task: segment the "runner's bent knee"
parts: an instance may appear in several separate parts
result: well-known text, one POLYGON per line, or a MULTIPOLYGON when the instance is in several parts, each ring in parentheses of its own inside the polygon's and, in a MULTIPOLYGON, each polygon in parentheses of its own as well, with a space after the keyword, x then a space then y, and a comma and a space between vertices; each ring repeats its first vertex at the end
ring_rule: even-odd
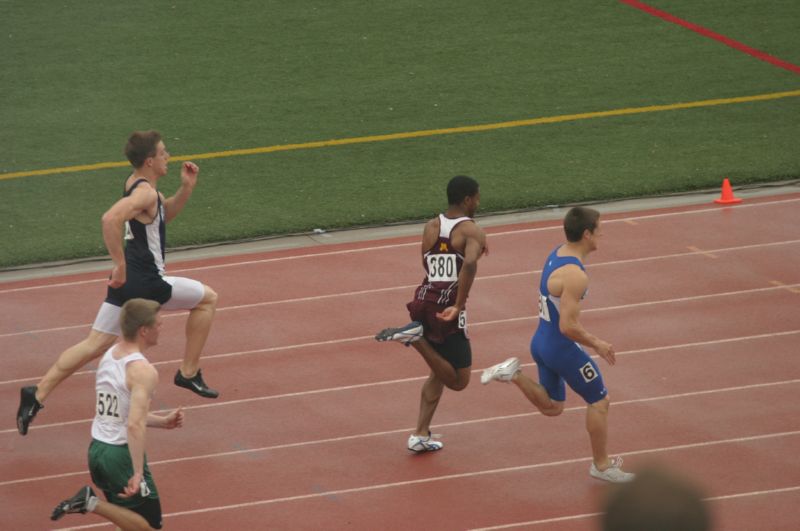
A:
POLYGON ((450 389, 454 391, 461 391, 467 387, 469 382, 469 380, 465 381, 459 378, 454 382, 452 384, 447 386, 450 389))
POLYGON ((545 409, 541 410, 542 414, 546 416, 550 416, 553 417, 558 416, 562 414, 564 409, 564 402, 551 400, 552 405, 545 409))
POLYGON ((216 291, 208 285, 204 285, 205 294, 204 295, 204 300, 214 304, 218 301, 218 295, 216 291))
POLYGON ((471 372, 470 367, 463 369, 457 369, 457 379, 453 386, 449 387, 451 389, 455 391, 460 391, 464 389, 468 386, 470 380, 471 372))
POLYGON ((218 294, 212 288, 207 285, 204 285, 204 295, 201 304, 205 305, 209 305, 213 307, 216 307, 218 299, 218 294))
POLYGON ((94 350, 99 350, 102 354, 111 347, 117 339, 117 336, 109 333, 101 332, 93 329, 86 340, 92 345, 94 350))
POLYGON ((606 396, 601 399, 595 402, 587 405, 590 407, 600 411, 604 413, 608 413, 610 406, 610 400, 608 396, 606 396))

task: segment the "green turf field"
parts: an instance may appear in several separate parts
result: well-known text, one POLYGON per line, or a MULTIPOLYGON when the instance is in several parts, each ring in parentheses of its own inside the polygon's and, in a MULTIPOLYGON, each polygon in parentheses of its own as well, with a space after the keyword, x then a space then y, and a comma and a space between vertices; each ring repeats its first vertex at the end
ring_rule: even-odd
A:
MULTIPOLYGON (((48 172, 55 168, 123 161, 122 146, 132 129, 160 129, 173 157, 296 144, 300 149, 202 159, 200 183, 185 212, 169 226, 170 246, 426 218, 443 207, 446 180, 462 172, 480 181, 484 212, 715 187, 727 176, 735 185, 800 176, 797 141, 800 130, 800 93, 777 99, 569 120, 555 123, 307 148, 311 142, 504 123, 521 120, 800 91, 799 76, 613 0, 511 1, 252 1, 214 2, 207 0, 124 3, 88 0, 81 2, 1 2, 0 88, 0 267, 58 259, 103 255, 99 216, 119 197, 128 168, 48 172), (31 170, 45 170, 45 175, 13 177, 31 170)), ((796 65, 800 63, 800 45, 796 30, 800 7, 796 0, 707 0, 652 0, 650 4, 796 65)), ((178 186, 178 161, 161 187, 167 195, 178 186)))

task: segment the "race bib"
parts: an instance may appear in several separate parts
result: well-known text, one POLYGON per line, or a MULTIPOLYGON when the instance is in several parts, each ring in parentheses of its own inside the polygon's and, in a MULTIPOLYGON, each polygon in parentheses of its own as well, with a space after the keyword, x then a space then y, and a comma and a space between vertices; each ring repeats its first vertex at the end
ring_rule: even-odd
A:
POLYGON ((593 365, 589 362, 588 362, 579 369, 581 375, 586 383, 590 383, 592 381, 597 378, 598 374, 593 365))
POLYGON ((119 413, 119 401, 118 397, 115 393, 101 392, 97 392, 97 414, 104 419, 116 422, 123 422, 119 413))
POLYGON ((456 254, 429 254, 426 258, 428 269, 428 278, 429 282, 453 282, 458 280, 457 263, 456 254))
POLYGON ((469 338, 467 328, 467 315, 466 310, 459 311, 458 320, 458 328, 464 331, 463 332, 465 337, 469 338))
POLYGON ((538 315, 540 319, 550 322, 551 320, 547 303, 547 297, 541 294, 539 296, 539 308, 538 315))

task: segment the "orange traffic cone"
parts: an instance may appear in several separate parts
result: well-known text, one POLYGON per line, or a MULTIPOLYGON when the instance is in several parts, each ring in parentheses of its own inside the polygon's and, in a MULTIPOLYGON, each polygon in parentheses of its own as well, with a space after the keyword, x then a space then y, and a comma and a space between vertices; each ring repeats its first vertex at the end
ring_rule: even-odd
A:
POLYGON ((721 194, 720 198, 714 200, 715 203, 727 205, 728 204, 736 204, 742 202, 742 199, 735 197, 729 180, 728 178, 724 178, 722 186, 721 194))

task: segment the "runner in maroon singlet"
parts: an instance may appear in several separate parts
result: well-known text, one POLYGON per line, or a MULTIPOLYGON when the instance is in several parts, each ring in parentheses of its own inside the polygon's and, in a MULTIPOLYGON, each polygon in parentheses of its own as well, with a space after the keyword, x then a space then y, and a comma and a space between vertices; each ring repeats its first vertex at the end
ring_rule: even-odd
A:
POLYGON ((422 256, 426 277, 415 292, 414 299, 407 305, 412 321, 404 327, 384 329, 375 338, 380 341, 397 341, 415 347, 432 370, 423 387, 417 429, 408 439, 408 449, 415 452, 439 450, 444 446, 430 434, 430 424, 445 386, 458 392, 468 386, 471 370, 471 350, 467 332, 466 301, 477 271, 477 260, 488 251, 485 234, 472 219, 479 205, 480 196, 478 183, 470 177, 456 176, 448 184, 447 190, 449 210, 426 223, 422 241, 422 256))

